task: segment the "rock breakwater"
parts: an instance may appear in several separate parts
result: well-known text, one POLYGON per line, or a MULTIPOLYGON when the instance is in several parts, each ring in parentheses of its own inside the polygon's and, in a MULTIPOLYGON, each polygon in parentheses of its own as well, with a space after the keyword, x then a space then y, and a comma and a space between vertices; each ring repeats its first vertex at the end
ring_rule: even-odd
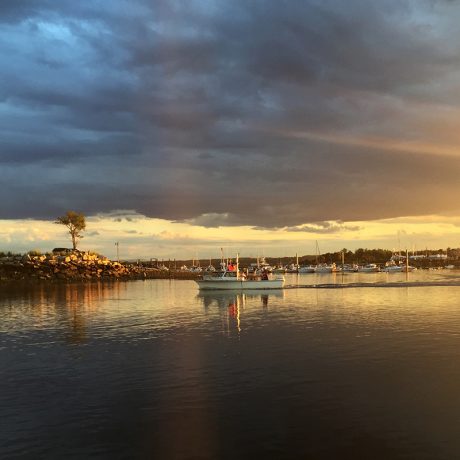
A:
POLYGON ((180 272, 168 271, 149 267, 145 267, 135 264, 129 264, 112 261, 105 257, 95 254, 77 251, 66 254, 54 254, 35 256, 26 255, 0 258, 0 283, 22 281, 27 282, 40 281, 44 282, 49 281, 53 282, 109 280, 119 279, 123 280, 140 279, 174 278, 191 279, 197 278, 191 274, 184 274, 180 272))

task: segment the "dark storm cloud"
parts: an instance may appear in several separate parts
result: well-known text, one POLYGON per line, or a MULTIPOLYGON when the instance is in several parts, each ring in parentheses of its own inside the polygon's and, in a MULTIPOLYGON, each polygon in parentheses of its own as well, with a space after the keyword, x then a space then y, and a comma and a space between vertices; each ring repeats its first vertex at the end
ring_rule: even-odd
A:
POLYGON ((444 104, 456 109, 460 101, 454 82, 460 68, 456 20, 460 18, 460 6, 450 2, 399 1, 218 2, 138 1, 91 2, 17 1, 0 2, 0 164, 2 168, 2 184, 9 198, 0 202, 0 218, 52 218, 71 208, 93 215, 126 208, 142 215, 208 226, 241 225, 334 232, 344 224, 325 227, 314 222, 345 221, 453 211, 458 193, 459 157, 409 153, 370 143, 352 147, 346 140, 358 137, 425 143, 430 116, 444 104))

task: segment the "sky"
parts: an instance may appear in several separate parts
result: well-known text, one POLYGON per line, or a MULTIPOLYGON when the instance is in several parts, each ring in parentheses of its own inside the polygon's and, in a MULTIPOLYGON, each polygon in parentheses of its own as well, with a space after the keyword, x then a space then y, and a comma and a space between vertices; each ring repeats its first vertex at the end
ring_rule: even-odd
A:
POLYGON ((247 255, 279 256, 314 253, 317 240, 322 251, 378 247, 435 248, 460 247, 460 2, 444 0, 337 0, 269 1, 81 0, 1 0, 0 5, 0 181, 3 191, 0 203, 0 250, 49 250, 71 244, 65 228, 52 222, 70 209, 87 215, 87 228, 79 247, 114 257, 116 241, 122 257, 130 258, 219 257, 221 247, 247 255))

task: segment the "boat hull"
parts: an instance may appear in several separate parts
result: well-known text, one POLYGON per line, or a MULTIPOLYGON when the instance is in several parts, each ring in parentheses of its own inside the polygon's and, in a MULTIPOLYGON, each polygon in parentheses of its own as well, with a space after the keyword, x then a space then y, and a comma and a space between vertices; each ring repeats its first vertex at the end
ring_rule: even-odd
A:
POLYGON ((251 290, 255 289, 259 290, 274 289, 283 289, 285 281, 282 277, 278 279, 268 280, 239 280, 233 279, 199 280, 195 280, 198 285, 200 290, 251 290))
POLYGON ((299 269, 299 273, 315 273, 315 267, 302 267, 300 268, 299 269))

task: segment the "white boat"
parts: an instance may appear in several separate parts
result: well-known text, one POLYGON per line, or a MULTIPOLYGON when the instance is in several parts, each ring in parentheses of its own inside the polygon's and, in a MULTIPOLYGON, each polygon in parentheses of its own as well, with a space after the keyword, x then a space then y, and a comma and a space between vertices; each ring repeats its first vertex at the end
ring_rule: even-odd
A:
POLYGON ((279 277, 271 279, 253 279, 245 277, 235 271, 225 271, 210 275, 204 275, 202 279, 195 280, 198 285, 200 290, 230 290, 263 289, 281 289, 284 287, 285 281, 284 277, 279 277))
POLYGON ((190 267, 189 271, 191 272, 198 273, 203 271, 203 269, 199 266, 194 265, 190 267))
POLYGON ((286 267, 280 266, 276 266, 275 268, 274 266, 272 273, 277 274, 282 274, 286 273, 286 267))
POLYGON ((264 289, 283 289, 285 281, 284 277, 269 278, 267 273, 267 279, 262 279, 258 277, 254 278, 247 277, 239 273, 238 260, 238 256, 235 270, 228 270, 226 269, 221 272, 210 273, 202 276, 202 279, 195 280, 198 285, 200 290, 231 290, 264 289))
POLYGON ((362 266, 359 266, 357 271, 360 272, 371 273, 380 271, 380 269, 376 264, 372 263, 362 266))
POLYGON ((317 265, 315 269, 315 273, 329 273, 336 272, 337 270, 336 264, 334 263, 330 264, 321 264, 317 265))
POLYGON ((342 264, 339 268, 341 273, 352 273, 357 272, 359 271, 359 267, 357 265, 353 264, 342 264))
POLYGON ((402 272, 403 270, 403 266, 401 265, 396 264, 392 263, 386 263, 388 264, 384 267, 382 269, 383 272, 391 273, 395 273, 402 272))
POLYGON ((387 262, 385 266, 381 271, 389 273, 412 272, 411 271, 417 270, 416 269, 416 268, 412 266, 408 265, 398 264, 394 262, 395 261, 391 259, 389 262, 387 262))
POLYGON ((270 273, 273 271, 273 267, 270 266, 266 261, 265 257, 261 257, 260 260, 258 256, 256 263, 250 263, 248 268, 248 272, 250 273, 259 274, 265 271, 266 272, 270 273))
POLYGON ((299 271, 299 273, 315 273, 315 266, 311 265, 307 265, 309 266, 300 266, 299 271))
POLYGON ((299 273, 299 265, 297 264, 290 264, 290 265, 286 267, 285 271, 287 272, 285 273, 299 273))

